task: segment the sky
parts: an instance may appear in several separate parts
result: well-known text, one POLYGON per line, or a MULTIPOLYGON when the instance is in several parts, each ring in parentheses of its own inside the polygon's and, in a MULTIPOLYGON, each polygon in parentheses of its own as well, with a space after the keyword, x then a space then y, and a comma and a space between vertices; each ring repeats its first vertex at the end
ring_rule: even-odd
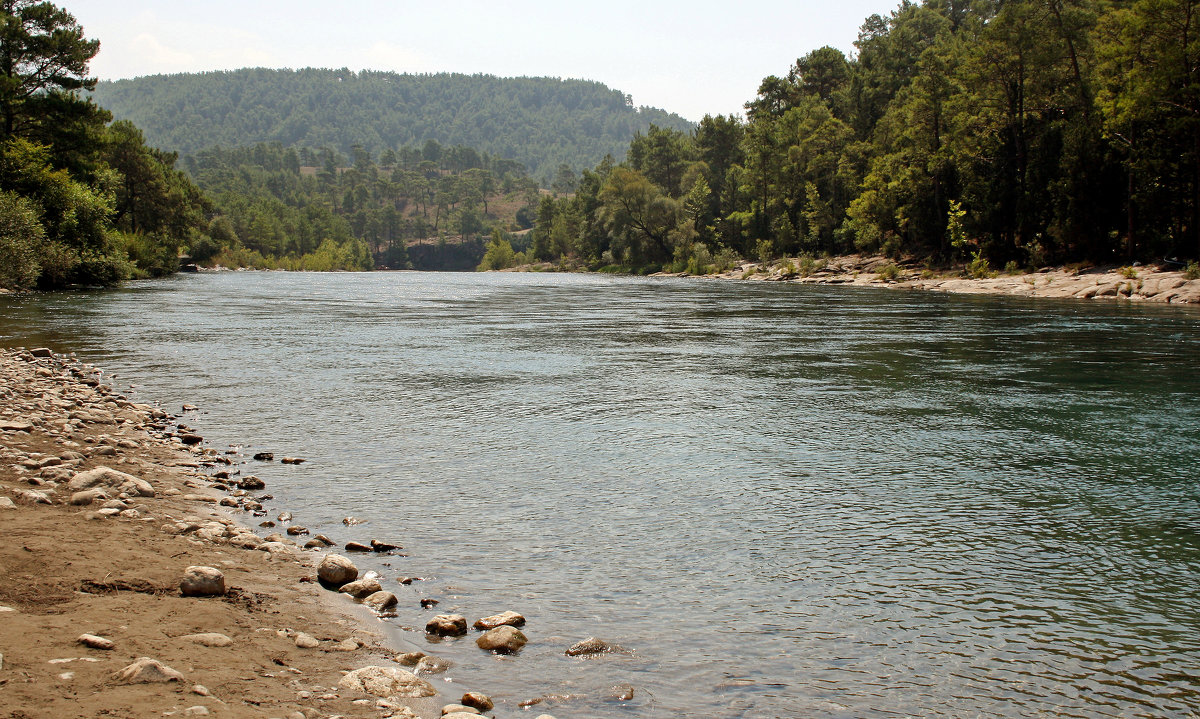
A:
POLYGON ((92 75, 105 80, 156 74, 259 67, 283 68, 324 67, 419 73, 453 72, 505 76, 545 76, 598 81, 632 96, 635 105, 658 107, 697 121, 705 114, 740 114, 766 75, 784 75, 799 56, 827 44, 851 53, 859 26, 868 15, 890 13, 899 0, 744 0, 740 2, 619 0, 591 3, 537 0, 446 1, 368 0, 206 0, 202 3, 153 0, 56 0, 80 21, 88 38, 99 39, 102 48, 91 64, 92 75))

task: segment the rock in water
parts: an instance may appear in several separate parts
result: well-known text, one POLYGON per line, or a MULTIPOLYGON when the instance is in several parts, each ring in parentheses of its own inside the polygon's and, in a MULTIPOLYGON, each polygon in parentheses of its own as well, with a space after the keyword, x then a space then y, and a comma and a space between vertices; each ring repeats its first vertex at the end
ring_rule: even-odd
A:
POLYGON ((426 628, 427 633, 443 636, 461 636, 467 634, 467 625, 465 617, 456 614, 448 615, 442 614, 434 617, 427 623, 426 628))
POLYGON ((329 554, 321 560, 317 570, 319 582, 327 588, 337 589, 350 582, 354 581, 358 575, 358 568, 348 559, 339 555, 329 554))
POLYGON ((477 710, 481 712, 491 711, 494 707, 493 701, 487 696, 477 692, 468 692, 463 695, 459 703, 477 710))
POLYGON ((260 452, 253 455, 253 459, 259 461, 272 461, 274 457, 273 453, 267 452, 260 452))
POLYGON ((420 698, 434 696, 438 693, 430 683, 404 670, 392 667, 369 666, 347 673, 338 683, 339 688, 349 691, 357 691, 380 697, 420 698))
POLYGON ((474 623, 473 628, 479 630, 489 630, 501 626, 507 625, 517 627, 523 626, 527 621, 521 614, 511 611, 506 611, 502 613, 482 618, 478 620, 474 623))
POLYGON ((393 593, 386 591, 380 591, 367 596, 363 603, 377 612, 382 612, 392 608, 398 604, 398 599, 393 593))
POLYGON ((582 656, 599 654, 611 651, 612 647, 604 641, 594 637, 590 637, 573 645, 565 651, 566 655, 571 656, 582 656))
POLYGON ((91 634, 83 634, 76 640, 80 643, 91 648, 103 650, 111 650, 115 648, 115 643, 106 638, 91 634))
POLYGON ((345 550, 355 552, 373 552, 372 548, 368 545, 358 542, 352 541, 345 544, 345 550))
POLYGON ((364 599, 373 594, 382 591, 382 587, 378 579, 372 577, 368 577, 350 582, 342 586, 337 590, 341 593, 345 593, 350 595, 357 599, 364 599))
POLYGON ((118 672, 114 673, 111 677, 115 682, 124 684, 147 683, 162 683, 176 681, 181 681, 185 678, 181 673, 158 661, 148 657, 142 657, 118 672))
POLYGON ((199 566, 189 566, 186 570, 183 578, 180 583, 180 589, 183 596, 193 596, 197 597, 212 596, 221 596, 225 594, 225 584, 223 574, 215 568, 199 566))
POLYGON ((476 640, 476 644, 482 649, 502 654, 514 653, 520 650, 528 641, 526 636, 519 630, 512 626, 504 625, 487 631, 476 640))

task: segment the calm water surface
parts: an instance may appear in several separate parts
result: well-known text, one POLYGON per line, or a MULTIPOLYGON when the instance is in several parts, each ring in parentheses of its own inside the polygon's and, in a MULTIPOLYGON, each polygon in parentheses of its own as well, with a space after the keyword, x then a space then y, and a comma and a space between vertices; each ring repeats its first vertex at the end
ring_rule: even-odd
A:
POLYGON ((189 422, 217 447, 234 442, 311 459, 299 468, 256 464, 281 510, 338 541, 376 537, 403 543, 411 557, 363 560, 390 580, 404 574, 428 579, 397 591, 403 604, 394 624, 408 643, 454 660, 445 694, 472 688, 494 696, 501 717, 519 714, 516 702, 543 694, 574 695, 533 708, 563 717, 795 717, 1002 716, 1155 717, 1200 715, 1200 311, 1156 306, 953 297, 854 289, 564 275, 333 274, 229 273, 135 283, 123 290, 0 300, 0 342, 70 350, 118 374, 142 398, 203 407, 189 422), (511 608, 528 616, 530 644, 518 657, 496 658, 479 653, 470 637, 430 647, 423 638, 421 596, 473 618, 511 608), (584 660, 563 657, 563 648, 591 634, 621 645, 629 652, 584 660), (606 698, 618 683, 636 687, 632 702, 606 698), (370 520, 358 528, 341 525, 347 514, 370 520))

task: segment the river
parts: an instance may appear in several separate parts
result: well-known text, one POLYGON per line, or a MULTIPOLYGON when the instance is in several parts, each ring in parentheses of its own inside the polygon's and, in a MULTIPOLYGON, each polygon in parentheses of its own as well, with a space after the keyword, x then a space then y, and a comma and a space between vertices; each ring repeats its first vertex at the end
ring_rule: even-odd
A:
POLYGON ((0 343, 70 350, 114 373, 118 387, 177 411, 184 401, 202 408, 184 419, 219 449, 231 444, 309 459, 300 467, 253 463, 244 468, 267 481, 273 508, 340 542, 373 538, 401 543, 410 556, 363 559, 402 600, 393 625, 406 642, 455 662, 440 681, 490 694, 501 716, 515 716, 521 699, 558 694, 532 710, 564 717, 615 717, 1186 716, 1200 708, 1200 310, 1141 304, 968 297, 852 288, 560 274, 335 274, 221 273, 136 282, 117 290, 0 298, 0 343), (484 655, 469 638, 429 645, 418 628, 433 611, 455 611, 473 619, 509 608, 525 614, 530 645, 513 658, 484 655), (627 650, 591 659, 565 657, 564 648, 592 634, 627 650), (633 700, 609 699, 613 686, 633 686, 633 700), (424 578, 407 588, 391 581, 400 574, 424 578), (436 610, 417 606, 425 596, 441 600, 436 610), (368 523, 346 528, 350 514, 368 523))

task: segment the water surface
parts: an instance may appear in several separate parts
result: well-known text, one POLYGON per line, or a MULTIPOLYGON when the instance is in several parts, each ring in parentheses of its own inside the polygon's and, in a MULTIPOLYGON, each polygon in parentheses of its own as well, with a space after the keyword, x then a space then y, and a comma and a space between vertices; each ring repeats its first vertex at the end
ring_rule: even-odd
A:
POLYGON ((234 443, 310 458, 303 466, 254 465, 280 508, 338 541, 375 537, 403 544, 411 557, 363 560, 386 576, 427 577, 402 592, 397 627, 423 627, 422 596, 473 618, 511 608, 526 614, 531 643, 518 657, 492 658, 465 639, 428 646, 420 631, 404 634, 415 645, 455 661, 445 693, 453 698, 464 687, 491 694, 504 717, 517 714, 516 702, 543 694, 576 695, 532 709, 567 717, 1189 716, 1200 701, 1200 311, 1138 304, 958 297, 849 288, 566 275, 333 274, 229 273, 134 283, 124 290, 0 299, 0 342, 71 350, 113 372, 141 398, 202 407, 188 422, 216 446, 234 443), (593 634, 630 650, 588 661, 563 657, 564 647, 593 634), (636 687, 632 702, 605 698, 618 683, 636 687), (370 520, 352 529, 340 524, 347 514, 370 520))

